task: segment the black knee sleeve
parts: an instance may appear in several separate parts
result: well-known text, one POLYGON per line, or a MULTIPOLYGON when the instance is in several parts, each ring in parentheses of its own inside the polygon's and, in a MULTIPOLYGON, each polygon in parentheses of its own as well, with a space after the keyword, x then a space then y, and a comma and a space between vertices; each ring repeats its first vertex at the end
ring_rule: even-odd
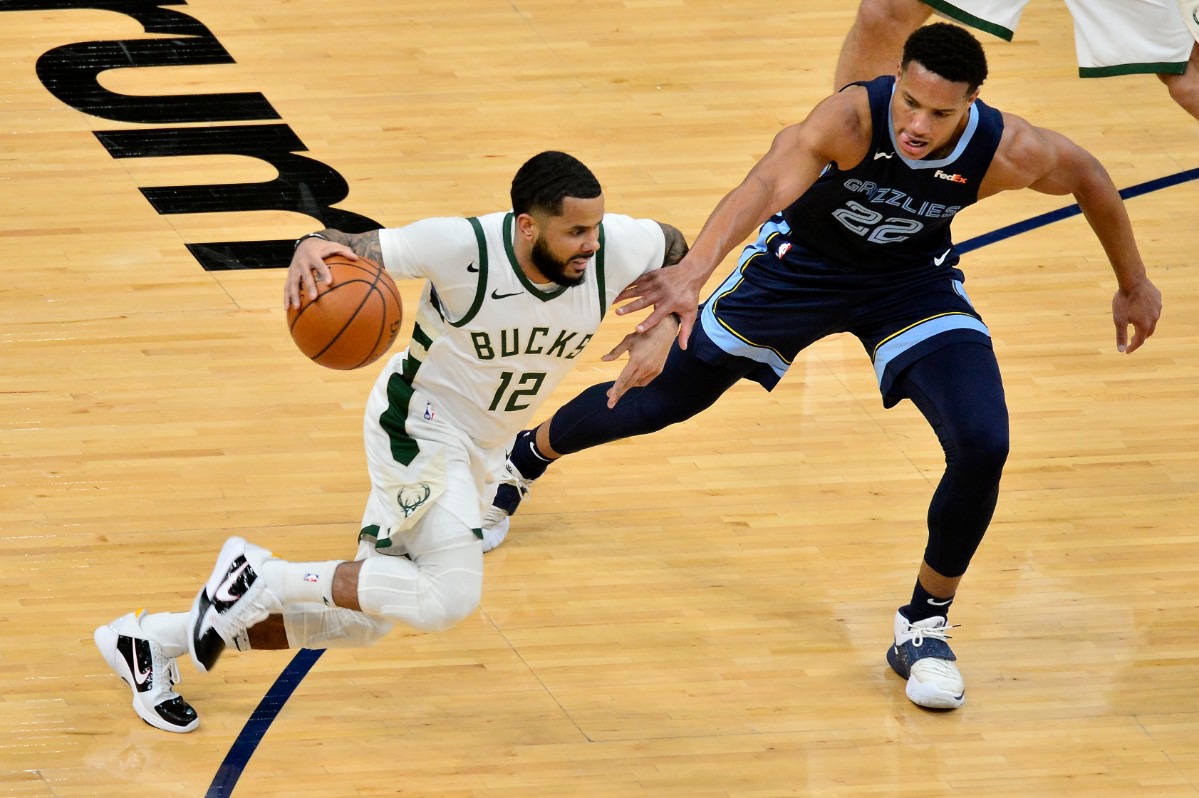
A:
POLYGON ((1009 449, 1008 416, 998 366, 990 348, 977 344, 965 343, 945 347, 913 364, 902 377, 904 391, 931 424, 945 452, 946 469, 930 503, 928 515, 928 540, 924 561, 942 576, 959 577, 965 572, 988 527, 997 503, 1000 480, 1009 449))

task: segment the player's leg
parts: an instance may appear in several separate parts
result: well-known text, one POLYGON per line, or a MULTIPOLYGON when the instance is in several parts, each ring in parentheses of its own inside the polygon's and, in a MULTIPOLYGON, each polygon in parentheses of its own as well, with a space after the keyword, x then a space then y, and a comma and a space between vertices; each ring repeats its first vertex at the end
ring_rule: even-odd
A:
MULTIPOLYGON (((278 587, 286 607, 280 619, 288 648, 368 647, 387 634, 395 622, 403 623, 418 630, 433 632, 450 628, 472 613, 480 601, 482 580, 482 553, 476 536, 470 527, 439 502, 428 509, 416 526, 402 535, 403 547, 408 555, 380 554, 369 539, 362 542, 357 561, 339 563, 330 598, 332 605, 290 599, 284 578, 278 587)), ((251 645, 258 649, 261 632, 263 645, 271 645, 272 625, 279 623, 274 616, 269 623, 258 624, 251 632, 251 645)))
MULTIPOLYGON (((256 609, 232 617, 213 611, 211 601, 206 609, 211 622, 204 626, 205 614, 197 616, 194 649, 198 667, 209 671, 227 644, 243 651, 253 649, 353 647, 370 646, 387 633, 397 621, 422 631, 445 631, 469 615, 479 604, 482 580, 482 552, 473 529, 438 502, 428 508, 416 525, 402 534, 404 554, 377 554, 372 541, 363 541, 357 561, 292 562, 267 555, 240 573, 253 585, 261 585, 256 609), (268 610, 261 595, 270 595, 272 604, 268 610)), ((221 596, 221 586, 212 592, 201 591, 201 596, 221 596)), ((232 547, 228 541, 223 551, 226 556, 232 547)), ((219 560, 217 571, 224 570, 223 560, 219 560)))
POLYGON ((1173 100, 1183 109, 1199 120, 1199 43, 1195 43, 1192 47, 1185 72, 1181 74, 1158 74, 1159 79, 1165 83, 1173 100))
POLYGON ((1120 0, 1066 0, 1074 21, 1076 46, 1080 76, 1086 78, 1133 74, 1155 74, 1166 85, 1173 100, 1195 118, 1199 118, 1199 55, 1195 53, 1196 43, 1175 0, 1143 0, 1135 4, 1120 0))
POLYGON ((906 38, 926 21, 933 10, 921 0, 861 0, 853 23, 843 42, 835 72, 834 91, 838 91, 851 82, 870 79, 885 74, 894 74, 898 68, 906 38))
POLYGON ((908 680, 907 693, 915 703, 936 708, 954 708, 964 701, 964 687, 946 638, 948 612, 959 584, 992 519, 998 496, 999 484, 1008 451, 1008 415, 999 370, 992 350, 982 343, 962 342, 939 348, 914 362, 896 380, 897 389, 910 398, 932 426, 945 452, 946 468, 931 501, 928 516, 928 538, 921 567, 911 600, 895 616, 895 643, 887 654, 892 667, 908 680))

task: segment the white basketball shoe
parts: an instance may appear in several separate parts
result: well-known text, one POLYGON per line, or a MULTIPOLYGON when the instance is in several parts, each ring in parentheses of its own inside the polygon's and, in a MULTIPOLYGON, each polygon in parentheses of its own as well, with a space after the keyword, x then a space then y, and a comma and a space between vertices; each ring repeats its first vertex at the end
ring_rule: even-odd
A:
POLYGON ((148 724, 162 730, 175 733, 191 732, 199 726, 199 719, 196 712, 173 688, 181 680, 176 659, 165 655, 158 643, 147 638, 140 625, 141 611, 127 614, 95 629, 93 639, 100 653, 114 673, 129 685, 132 691, 134 711, 148 724))
POLYGON ((510 524, 509 517, 514 514, 522 500, 530 491, 533 480, 525 479, 514 465, 509 460, 505 465, 494 499, 483 518, 482 545, 484 553, 488 552, 499 546, 505 540, 510 524))
POLYGON ((260 574, 262 564, 271 557, 271 553, 238 537, 231 537, 223 545, 209 579, 196 595, 188 617, 190 655, 197 668, 203 672, 210 671, 228 644, 240 650, 249 650, 248 628, 283 610, 281 602, 267 587, 260 574))
POLYGON ((947 641, 949 627, 945 617, 936 616, 912 623, 898 611, 894 620, 894 643, 887 651, 887 661, 896 673, 907 680, 906 695, 914 703, 923 707, 937 709, 954 709, 964 704, 964 682, 955 663, 956 658, 947 641))

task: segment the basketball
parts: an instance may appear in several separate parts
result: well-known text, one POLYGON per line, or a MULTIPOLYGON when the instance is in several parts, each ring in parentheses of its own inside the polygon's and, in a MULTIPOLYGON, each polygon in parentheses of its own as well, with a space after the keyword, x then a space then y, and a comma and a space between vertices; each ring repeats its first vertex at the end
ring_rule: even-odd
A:
POLYGON ((311 301, 302 290, 300 308, 288 308, 288 325, 292 338, 301 352, 318 364, 333 369, 348 370, 362 367, 375 361, 390 348, 398 334, 402 318, 401 298, 394 281, 380 265, 368 259, 353 261, 341 255, 332 255, 324 259, 332 274, 332 284, 317 281, 318 297, 311 301))

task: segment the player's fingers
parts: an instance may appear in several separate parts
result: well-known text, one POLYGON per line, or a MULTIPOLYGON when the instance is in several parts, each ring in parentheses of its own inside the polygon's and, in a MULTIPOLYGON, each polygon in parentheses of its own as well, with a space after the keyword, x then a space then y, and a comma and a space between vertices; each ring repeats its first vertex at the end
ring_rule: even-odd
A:
POLYGON ((307 269, 294 266, 289 269, 287 280, 285 286, 285 298, 287 303, 287 307, 294 307, 298 309, 301 305, 301 293, 306 292, 305 280, 308 276, 307 269))
POLYGON ((631 333, 626 335, 618 345, 609 352, 601 357, 601 360, 608 362, 618 359, 620 355, 628 351, 631 347, 635 339, 635 334, 631 333))
POLYGON ((699 309, 696 305, 692 305, 687 307, 684 311, 678 311, 674 315, 677 320, 678 327, 677 336, 680 344, 680 348, 685 349, 689 343, 690 335, 697 318, 699 309))
POLYGON ((1148 335, 1144 328, 1138 325, 1134 325, 1132 340, 1124 351, 1127 353, 1135 352, 1145 341, 1148 335))
POLYGON ((317 282, 320 274, 314 269, 305 268, 300 271, 300 288, 307 296, 310 301, 314 300, 318 297, 317 282))
POLYGON ((645 333, 654 327, 665 319, 670 319, 673 326, 672 312, 666 306, 658 306, 634 329, 639 333, 645 333))
POLYGON ((1127 351, 1128 337, 1127 330, 1128 322, 1121 320, 1117 320, 1116 325, 1116 336, 1117 350, 1122 353, 1127 351))
POLYGON ((635 312, 643 309, 653 304, 652 299, 644 296, 640 296, 635 298, 627 304, 621 306, 616 309, 617 315, 624 315, 631 312, 635 312))
POLYGON ((619 376, 607 393, 608 401, 606 406, 610 409, 614 408, 620 398, 628 388, 626 376, 629 369, 626 367, 619 376))

